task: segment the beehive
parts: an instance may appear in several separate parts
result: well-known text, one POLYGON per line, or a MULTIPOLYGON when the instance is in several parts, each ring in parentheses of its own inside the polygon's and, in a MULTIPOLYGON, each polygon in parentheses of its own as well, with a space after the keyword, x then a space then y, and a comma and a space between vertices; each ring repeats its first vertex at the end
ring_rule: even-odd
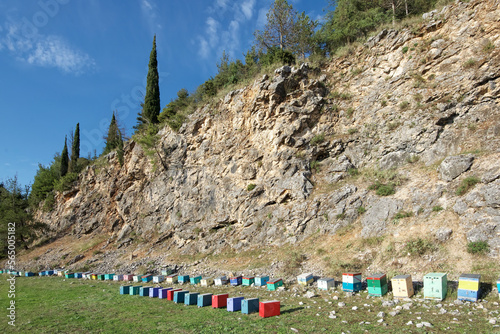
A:
POLYGON ((141 282, 141 276, 139 275, 134 275, 133 278, 133 282, 141 282))
POLYGON ((153 277, 151 274, 149 274, 141 276, 142 283, 143 282, 147 283, 151 281, 152 281, 153 277))
POLYGON ((179 303, 184 304, 184 298, 187 293, 189 293, 190 292, 185 290, 181 290, 179 291, 175 291, 174 294, 173 300, 175 303, 179 303))
POLYGON ((197 276, 193 277, 190 277, 190 283, 191 285, 195 285, 200 284, 202 277, 203 276, 197 276))
POLYGON ((462 300, 472 301, 474 302, 478 300, 480 296, 480 279, 481 275, 477 274, 463 274, 459 276, 459 281, 457 293, 457 299, 462 300))
MULTIPOLYGON (((45 276, 45 271, 42 271, 37 274, 40 276, 45 276)), ((12 273, 10 270, 6 272, 9 274, 13 274, 12 273)))
POLYGON ((322 290, 328 290, 335 287, 335 280, 332 278, 322 278, 318 280, 318 288, 322 290))
POLYGON ((171 290, 173 288, 161 288, 159 291, 159 293, 158 298, 163 299, 167 299, 167 291, 171 290))
POLYGON ((156 298, 158 297, 160 288, 158 287, 153 287, 149 289, 149 297, 152 298, 156 298))
POLYGON ((362 284, 361 279, 361 273, 357 272, 346 272, 348 273, 343 273, 342 278, 342 287, 343 291, 350 292, 359 292, 361 289, 362 284))
POLYGON ((128 295, 130 294, 130 290, 131 286, 121 286, 120 289, 120 294, 125 295, 125 294, 128 295))
POLYGON ((130 295, 139 295, 141 287, 142 286, 131 286, 129 290, 130 295))
POLYGON ((252 276, 248 277, 243 277, 242 280, 242 285, 245 286, 250 286, 255 283, 255 278, 252 276))
POLYGON ((105 274, 105 280, 113 280, 113 279, 115 275, 116 274, 105 274))
POLYGON ((166 282, 169 283, 174 284, 172 283, 177 283, 178 279, 177 275, 168 275, 166 278, 166 282))
POLYGON ((165 278, 164 277, 163 275, 159 275, 157 276, 153 276, 153 282, 155 283, 159 283, 163 282, 165 278))
POLYGON ((238 276, 234 277, 231 277, 230 280, 230 285, 235 286, 241 285, 242 283, 242 276, 238 276))
POLYGON ((75 278, 74 273, 66 273, 65 276, 65 278, 69 279, 70 278, 74 278, 74 276, 75 278))
POLYGON ((61 270, 60 272, 59 270, 57 275, 61 277, 64 276, 64 271, 61 270))
POLYGON ((245 297, 235 297, 231 298, 228 298, 227 301, 227 311, 233 312, 240 311, 241 311, 241 303, 244 298, 245 297))
POLYGON ((497 283, 497 291, 499 294, 499 298, 500 296, 500 278, 499 278, 496 283, 497 283))
POLYGON ((76 278, 82 278, 83 276, 82 277, 83 274, 79 272, 80 273, 75 273, 74 276, 76 278))
POLYGON ((141 287, 139 290, 139 295, 143 297, 149 297, 149 290, 152 288, 147 286, 145 287, 141 287))
POLYGON ((49 270, 45 271, 45 272, 47 276, 51 276, 54 275, 54 271, 52 270, 49 270))
POLYGON ((447 274, 443 273, 430 273, 425 275, 423 279, 424 289, 424 298, 427 299, 439 300, 439 301, 443 300, 446 296, 447 292, 447 274))
POLYGON ((273 301, 260 302, 259 305, 259 316, 263 317, 263 318, 275 316, 279 316, 280 314, 280 301, 273 300, 273 301))
POLYGON ((190 278, 189 275, 179 275, 178 278, 178 283, 184 284, 185 283, 189 283, 190 278))
POLYGON ((259 277, 255 277, 255 286, 266 286, 268 281, 269 281, 269 276, 257 276, 259 277))
POLYGON ((276 291, 279 287, 283 286, 283 282, 282 279, 272 279, 274 280, 269 280, 267 283, 267 290, 270 291, 276 291))
POLYGON ((30 277, 34 276, 34 273, 32 272, 25 272, 25 277, 30 277))
POLYGON ((105 276, 107 275, 104 274, 98 274, 97 277, 98 280, 105 280, 105 276))
POLYGON ((381 296, 385 295, 388 291, 388 283, 386 275, 382 273, 376 273, 378 274, 374 274, 367 277, 367 283, 368 291, 369 295, 374 296, 381 296))
POLYGON ((249 314, 257 312, 259 312, 259 298, 249 298, 251 299, 246 299, 242 300, 241 305, 241 310, 243 314, 249 314))
POLYGON ((200 284, 201 282, 201 286, 206 287, 214 284, 214 280, 211 278, 202 278, 200 284))
POLYGON ((195 292, 190 292, 185 295, 184 300, 185 305, 197 305, 197 304, 199 293, 195 292))
POLYGON ((180 291, 183 289, 172 289, 167 291, 167 300, 172 301, 174 300, 174 294, 176 291, 180 291))
POLYGON ((303 285, 308 285, 312 283, 313 283, 314 279, 313 275, 310 273, 303 273, 297 277, 298 284, 303 285))
POLYGON ((227 304, 228 294, 221 294, 217 295, 213 295, 212 298, 212 308, 220 308, 227 307, 227 304))
POLYGON ((206 293, 208 294, 204 294, 198 295, 198 299, 197 306, 200 307, 211 306, 212 300, 212 296, 214 296, 210 293, 206 293))
POLYGON ((411 297, 414 293, 413 285, 411 275, 397 275, 391 279, 393 294, 394 298, 407 298, 411 297))
POLYGON ((227 277, 226 276, 223 276, 215 278, 214 282, 216 286, 220 286, 224 285, 228 283, 227 277))
MULTIPOLYGON (((98 274, 94 273, 91 274, 91 279, 93 280, 97 280, 97 278, 98 274)), ((59 272, 58 275, 59 277, 59 272)))
POLYGON ((84 272, 86 273, 82 273, 84 274, 82 275, 84 279, 91 279, 91 272, 84 272))
POLYGON ((115 275, 113 278, 114 281, 123 281, 123 275, 115 275))
POLYGON ((125 281, 133 281, 133 275, 129 274, 125 275, 123 277, 124 282, 125 281))

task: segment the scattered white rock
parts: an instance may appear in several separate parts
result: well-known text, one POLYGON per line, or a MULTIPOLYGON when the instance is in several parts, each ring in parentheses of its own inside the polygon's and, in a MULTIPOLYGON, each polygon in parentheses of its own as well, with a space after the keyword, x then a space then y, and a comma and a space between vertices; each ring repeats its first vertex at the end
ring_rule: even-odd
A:
POLYGON ((338 305, 340 307, 344 307, 346 304, 343 302, 339 302, 338 305))
POLYGON ((385 317, 385 313, 381 311, 381 313, 380 311, 377 315, 378 318, 382 318, 385 317))
POLYGON ((358 309, 358 307, 357 306, 353 306, 352 309, 353 311, 354 309, 354 311, 358 309))
POLYGON ((405 324, 407 325, 413 325, 413 323, 410 319, 410 321, 405 324))
POLYGON ((294 328, 290 328, 290 330, 296 333, 300 332, 298 330, 294 328))
POLYGON ((495 325, 496 323, 496 319, 491 319, 490 318, 489 323, 495 325))

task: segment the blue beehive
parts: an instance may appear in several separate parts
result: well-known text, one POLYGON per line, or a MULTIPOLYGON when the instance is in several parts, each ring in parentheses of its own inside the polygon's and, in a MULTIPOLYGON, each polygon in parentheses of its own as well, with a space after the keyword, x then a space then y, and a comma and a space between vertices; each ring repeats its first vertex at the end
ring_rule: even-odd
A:
POLYGON ((473 302, 477 301, 480 297, 480 279, 481 275, 477 274, 463 274, 459 276, 459 281, 457 293, 457 299, 462 300, 473 301, 473 302))
POLYGON ((310 273, 306 273, 299 275, 297 278, 298 284, 302 285, 306 285, 304 286, 311 284, 314 280, 314 278, 312 274, 310 273))
POLYGON ((182 284, 187 283, 189 283, 190 279, 189 275, 179 275, 178 278, 178 282, 182 284))
POLYGON ((141 278, 142 282, 146 282, 145 283, 152 281, 153 277, 151 274, 147 274, 149 275, 145 275, 141 276, 141 278))
POLYGON ((25 277, 30 277, 34 276, 34 273, 32 272, 25 272, 25 277))
POLYGON ((255 283, 254 281, 255 286, 267 286, 267 282, 269 281, 269 276, 257 276, 259 277, 255 277, 255 283))
POLYGON ((175 291, 174 293, 174 297, 173 301, 176 303, 184 303, 185 295, 190 292, 189 291, 183 290, 179 291, 175 291))
POLYGON ((139 295, 143 297, 148 297, 149 295, 149 291, 150 287, 140 287, 139 291, 139 295))
POLYGON ((121 286, 120 289, 120 294, 123 294, 121 295, 125 294, 129 295, 130 293, 130 287, 132 286, 121 286))
POLYGON ((500 278, 499 278, 496 283, 497 283, 497 290, 499 294, 499 298, 500 296, 500 278))
POLYGON ((84 275, 80 272, 76 273, 75 274, 75 278, 82 278, 83 276, 84 275))
POLYGON ((172 290, 172 288, 160 288, 158 295, 158 298, 163 299, 167 299, 167 291, 172 290))
POLYGON ((194 277, 190 277, 190 284, 192 285, 196 285, 201 283, 202 276, 196 276, 194 277))
POLYGON ((50 276, 54 275, 54 271, 52 270, 49 270, 45 271, 45 273, 46 276, 50 276))
POLYGON ((190 292, 185 295, 184 300, 185 305, 197 305, 199 293, 195 292, 190 292))
POLYGON ((231 298, 228 298, 227 301, 227 311, 233 312, 242 310, 241 309, 241 303, 244 298, 245 297, 235 297, 231 298))
POLYGON ((233 286, 237 286, 242 284, 242 276, 236 276, 238 277, 234 277, 230 278, 230 284, 233 286))
MULTIPOLYGON (((45 276, 45 271, 41 271, 41 273, 40 271, 38 275, 41 276, 45 276)), ((10 272, 12 271, 7 271, 8 274, 12 273, 10 272)))
POLYGON ((251 299, 246 299, 242 300, 241 305, 241 312, 244 314, 249 314, 259 312, 259 298, 249 298, 251 299))
POLYGON ((343 280, 342 287, 343 291, 352 292, 357 292, 361 290, 361 273, 355 272, 349 272, 347 273, 343 273, 342 280, 343 280))
POLYGON ((158 287, 153 287, 149 289, 149 297, 153 298, 157 298, 158 297, 160 288, 158 287))
POLYGON ((198 295, 198 300, 197 305, 198 307, 202 307, 211 306, 212 304, 212 294, 210 293, 206 293, 208 294, 204 294, 198 295))

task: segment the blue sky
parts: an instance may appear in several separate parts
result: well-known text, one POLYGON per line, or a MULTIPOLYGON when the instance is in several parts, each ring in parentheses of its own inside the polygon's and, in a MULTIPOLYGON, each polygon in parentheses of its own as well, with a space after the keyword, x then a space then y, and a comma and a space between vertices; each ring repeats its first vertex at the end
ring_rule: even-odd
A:
MULTIPOLYGON (((85 157, 96 150, 99 155, 104 145, 103 137, 107 131, 113 110, 117 110, 119 119, 130 137, 144 95, 147 70, 153 35, 157 34, 157 50, 159 67, 161 104, 163 108, 182 87, 192 92, 207 79, 217 73, 216 64, 225 49, 233 59, 243 59, 243 54, 253 45, 253 32, 263 27, 266 21, 266 14, 273 0, 126 0, 0 0, 0 182, 16 175, 23 185, 31 184, 39 164, 48 165, 56 152, 61 152, 65 138, 80 122, 81 134, 81 156, 85 157)), ((305 11, 312 19, 321 19, 329 0, 289 0, 298 11, 305 11)))

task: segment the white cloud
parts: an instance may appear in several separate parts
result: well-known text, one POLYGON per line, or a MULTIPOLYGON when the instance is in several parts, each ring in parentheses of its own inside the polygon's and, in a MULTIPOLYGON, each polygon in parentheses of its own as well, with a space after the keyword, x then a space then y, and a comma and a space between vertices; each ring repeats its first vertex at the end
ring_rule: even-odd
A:
POLYGON ((95 61, 87 54, 72 47, 60 37, 53 35, 44 35, 37 33, 23 34, 19 26, 11 24, 8 27, 6 36, 0 40, 0 44, 4 45, 16 59, 35 66, 57 68, 66 73, 71 73, 77 75, 95 67, 95 61))
POLYGON ((219 40, 218 33, 218 25, 219 25, 218 21, 211 17, 208 17, 206 24, 207 26, 206 31, 208 35, 210 43, 210 46, 214 47, 218 41, 219 40))
POLYGON ((241 9, 247 20, 251 19, 253 15, 253 8, 255 4, 255 0, 251 0, 247 1, 244 1, 241 5, 241 9))
POLYGON ((145 0, 142 0, 141 4, 142 8, 146 10, 151 10, 149 11, 153 10, 153 6, 152 5, 149 1, 145 0))
POLYGON ((159 22, 157 13, 158 11, 158 7, 156 3, 152 0, 140 0, 141 10, 144 17, 148 24, 149 28, 152 33, 155 33, 162 28, 162 26, 159 22))
POLYGON ((34 65, 38 65, 44 67, 55 67, 60 69, 67 73, 81 74, 85 69, 95 66, 95 62, 86 54, 72 49, 63 41, 59 38, 54 36, 49 36, 39 40, 25 58, 28 63, 34 65))
POLYGON ((201 58, 206 58, 208 57, 210 52, 210 48, 208 43, 203 37, 199 37, 199 48, 198 52, 201 58))

